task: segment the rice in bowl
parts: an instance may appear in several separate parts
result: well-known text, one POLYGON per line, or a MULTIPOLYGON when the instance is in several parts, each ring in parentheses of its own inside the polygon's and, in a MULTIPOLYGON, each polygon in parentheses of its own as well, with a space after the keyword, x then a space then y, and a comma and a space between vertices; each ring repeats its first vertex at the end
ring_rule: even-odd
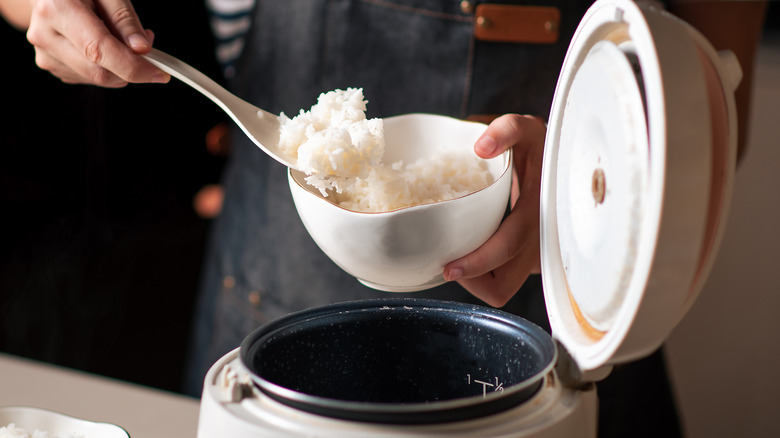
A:
POLYGON ((48 432, 39 430, 33 430, 32 432, 19 428, 13 423, 12 423, 4 427, 0 427, 0 438, 83 438, 83 436, 79 434, 70 433, 63 435, 50 435, 48 432))
POLYGON ((318 189, 322 195, 341 207, 358 212, 382 212, 457 198, 484 188, 495 180, 485 163, 470 150, 452 150, 443 145, 432 149, 434 153, 409 163, 399 161, 384 163, 385 146, 384 127, 381 119, 366 119, 366 102, 361 89, 349 88, 321 94, 317 103, 307 112, 303 110, 293 120, 281 114, 282 126, 280 145, 289 155, 296 156, 298 168, 308 175, 305 182, 318 189))

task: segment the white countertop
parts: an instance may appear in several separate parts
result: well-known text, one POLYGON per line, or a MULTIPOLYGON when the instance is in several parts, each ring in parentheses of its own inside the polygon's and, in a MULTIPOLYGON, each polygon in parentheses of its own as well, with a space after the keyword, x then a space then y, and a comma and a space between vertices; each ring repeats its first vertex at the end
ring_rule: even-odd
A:
POLYGON ((0 353, 0 406, 27 406, 48 409, 78 418, 99 422, 113 423, 125 429, 132 438, 196 438, 199 403, 197 399, 142 386, 20 358, 0 353))

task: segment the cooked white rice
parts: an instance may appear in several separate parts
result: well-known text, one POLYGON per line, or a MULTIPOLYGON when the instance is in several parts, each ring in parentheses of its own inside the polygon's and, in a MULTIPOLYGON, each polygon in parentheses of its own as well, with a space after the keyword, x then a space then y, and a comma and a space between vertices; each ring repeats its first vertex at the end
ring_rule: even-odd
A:
POLYGON ((463 196, 487 186, 494 180, 484 161, 467 151, 442 151, 434 155, 423 158, 406 166, 399 162, 391 166, 380 166, 372 170, 367 178, 356 178, 351 185, 341 192, 334 194, 334 200, 338 205, 351 210, 363 212, 374 212, 389 211, 411 206, 443 201, 463 196))
POLYGON ((0 438, 83 438, 83 435, 70 433, 63 435, 50 435, 47 431, 36 430, 29 432, 23 429, 16 427, 14 423, 12 423, 4 427, 0 427, 0 438))
POLYGON ((487 168, 486 163, 470 151, 455 151, 444 148, 435 154, 412 163, 397 162, 387 165, 382 163, 385 146, 382 119, 365 119, 366 103, 361 89, 350 88, 321 94, 309 112, 302 111, 292 120, 281 114, 282 126, 280 145, 288 155, 297 156, 297 167, 307 175, 306 182, 319 190, 324 197, 332 196, 334 202, 347 209, 364 212, 378 212, 453 199, 478 190, 490 184, 494 178, 487 168))
POLYGON ((280 147, 285 154, 297 157, 297 167, 310 176, 307 180, 310 184, 322 190, 331 189, 340 189, 348 179, 367 176, 372 168, 380 164, 385 150, 382 119, 365 119, 366 102, 361 89, 348 88, 347 90, 337 90, 321 94, 317 103, 308 112, 301 110, 300 114, 290 120, 284 113, 280 116, 282 124, 280 138, 280 147))

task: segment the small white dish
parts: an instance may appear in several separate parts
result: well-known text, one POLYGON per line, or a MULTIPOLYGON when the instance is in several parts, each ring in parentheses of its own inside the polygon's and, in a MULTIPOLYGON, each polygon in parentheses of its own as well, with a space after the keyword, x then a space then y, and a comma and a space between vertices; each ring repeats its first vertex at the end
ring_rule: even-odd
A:
POLYGON ((73 436, 81 438, 130 438, 129 434, 122 428, 114 424, 94 422, 76 418, 64 414, 49 410, 32 407, 13 406, 11 407, 0 407, 0 427, 5 427, 11 424, 31 434, 35 431, 45 432, 51 437, 59 438, 73 436))
MULTIPOLYGON (((369 287, 390 292, 412 292, 427 289, 444 283, 442 272, 446 264, 477 249, 496 231, 508 207, 511 182, 511 151, 507 151, 500 156, 487 160, 487 166, 494 179, 493 183, 479 190, 455 199, 403 208, 386 212, 358 212, 346 209, 326 200, 319 191, 304 181, 306 174, 290 169, 289 183, 295 204, 301 220, 316 243, 337 265, 369 287)), ((385 139, 384 163, 393 163, 397 161, 412 162, 424 156, 432 155, 439 149, 472 149, 476 141, 485 130, 486 125, 443 116, 424 114, 410 114, 384 119, 385 139)))

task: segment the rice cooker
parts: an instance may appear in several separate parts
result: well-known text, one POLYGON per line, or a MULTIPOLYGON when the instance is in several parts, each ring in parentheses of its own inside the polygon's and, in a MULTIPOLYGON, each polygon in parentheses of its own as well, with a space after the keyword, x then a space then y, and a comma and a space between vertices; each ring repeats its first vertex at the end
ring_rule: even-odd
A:
POLYGON ((723 230, 730 197, 736 153, 736 113, 733 94, 742 74, 733 53, 717 53, 695 29, 653 5, 624 0, 598 0, 584 16, 569 46, 553 100, 544 153, 541 194, 541 247, 543 288, 553 336, 520 317, 484 307, 409 298, 342 303, 292 314, 256 330, 237 348, 214 364, 205 378, 198 429, 198 438, 279 436, 366 437, 432 436, 532 437, 596 437, 597 412, 595 382, 609 374, 613 366, 643 357, 658 349, 694 301, 710 269, 723 230))

